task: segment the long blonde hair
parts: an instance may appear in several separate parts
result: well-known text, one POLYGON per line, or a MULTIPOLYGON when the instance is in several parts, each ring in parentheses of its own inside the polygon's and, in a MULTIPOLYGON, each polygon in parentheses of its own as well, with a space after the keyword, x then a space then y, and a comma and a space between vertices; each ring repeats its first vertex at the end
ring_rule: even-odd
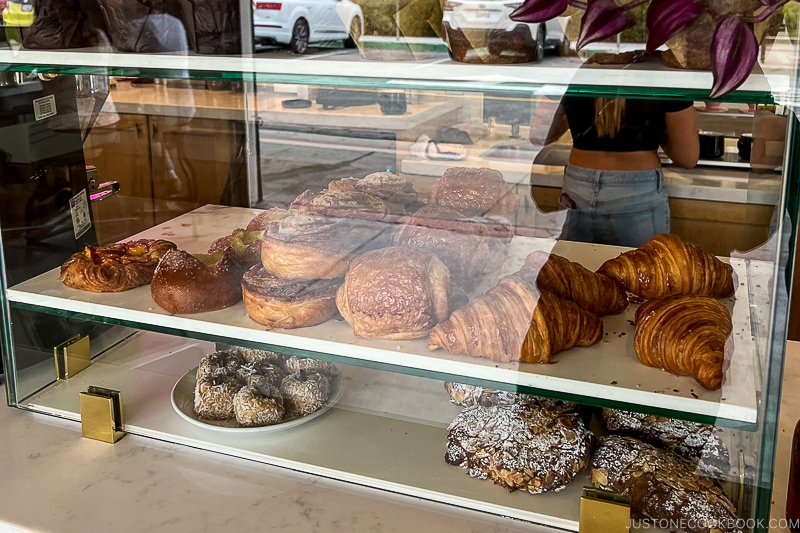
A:
POLYGON ((625 109, 625 100, 620 98, 595 98, 594 104, 595 114, 595 127, 597 131, 598 137, 607 137, 612 138, 620 131, 624 119, 625 109))

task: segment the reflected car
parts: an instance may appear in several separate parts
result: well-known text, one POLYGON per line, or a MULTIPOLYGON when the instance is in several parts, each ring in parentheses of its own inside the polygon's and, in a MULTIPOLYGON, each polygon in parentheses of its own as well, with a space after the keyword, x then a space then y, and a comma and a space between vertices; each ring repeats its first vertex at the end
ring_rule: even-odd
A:
POLYGON ((253 2, 253 17, 254 35, 256 42, 288 45, 292 52, 303 55, 308 52, 310 44, 319 42, 341 40, 346 48, 354 48, 363 33, 363 14, 361 8, 350 0, 286 0, 273 2, 253 2))
POLYGON ((559 49, 563 44, 565 38, 563 30, 557 18, 544 23, 524 23, 511 20, 509 15, 523 3, 504 0, 445 0, 443 7, 443 35, 451 55, 456 61, 469 61, 467 55, 470 50, 477 48, 488 48, 489 55, 512 62, 540 61, 548 49, 559 49))

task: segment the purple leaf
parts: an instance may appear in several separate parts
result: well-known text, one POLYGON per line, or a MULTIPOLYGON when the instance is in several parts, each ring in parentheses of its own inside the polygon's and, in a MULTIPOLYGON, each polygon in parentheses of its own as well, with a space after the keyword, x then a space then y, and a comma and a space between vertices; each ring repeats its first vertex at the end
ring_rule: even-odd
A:
POLYGON ((757 59, 758 51, 758 43, 751 24, 742 21, 735 15, 728 15, 722 18, 716 29, 711 45, 711 66, 714 82, 709 96, 715 98, 728 93, 740 86, 748 77, 757 59))
POLYGON ((704 10, 703 6, 694 0, 653 0, 647 10, 646 23, 648 30, 648 38, 646 48, 647 52, 653 52, 670 38, 680 31, 697 18, 704 10))
POLYGON ((581 50, 585 46, 591 43, 605 39, 622 31, 635 23, 634 19, 628 16, 623 7, 619 6, 612 0, 589 0, 586 10, 581 22, 580 34, 577 44, 577 50, 581 50))
POLYGON ((524 0, 526 1, 509 15, 511 19, 518 22, 535 23, 545 22, 558 16, 566 10, 568 6, 568 0, 524 0))

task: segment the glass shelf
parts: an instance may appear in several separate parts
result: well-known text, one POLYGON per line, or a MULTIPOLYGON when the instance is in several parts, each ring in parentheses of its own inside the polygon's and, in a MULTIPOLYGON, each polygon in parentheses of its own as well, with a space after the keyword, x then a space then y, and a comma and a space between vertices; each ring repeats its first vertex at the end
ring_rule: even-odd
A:
MULTIPOLYGON (((646 96, 675 99, 707 100, 712 81, 711 72, 673 69, 656 60, 623 66, 584 66, 578 58, 568 58, 535 64, 487 65, 463 64, 451 60, 443 52, 440 58, 411 61, 370 61, 346 51, 298 57, 287 53, 268 53, 245 56, 223 56, 156 54, 127 54, 91 49, 73 50, 0 50, 0 64, 14 65, 8 69, 29 72, 75 74, 105 74, 119 76, 245 80, 269 83, 290 83, 354 87, 378 87, 404 89, 458 90, 464 92, 499 91, 529 95, 561 95, 567 86, 574 93, 631 97, 646 96)), ((746 103, 764 103, 787 102, 792 88, 790 72, 773 74, 754 74, 737 90, 720 100, 746 103)))
MULTIPOLYGON (((641 410, 693 420, 753 429, 758 421, 755 379, 758 365, 757 326, 751 319, 751 307, 759 307, 744 279, 766 282, 773 269, 758 262, 730 259, 741 281, 734 299, 730 300, 735 327, 735 351, 724 387, 718 391, 706 391, 689 377, 678 377, 638 363, 632 349, 634 305, 623 314, 604 318, 605 339, 592 347, 573 349, 556 355, 556 364, 505 363, 429 350, 425 339, 390 341, 355 337, 346 322, 332 320, 314 327, 268 332, 249 318, 241 303, 218 311, 188 315, 171 315, 154 304, 147 286, 119 293, 93 293, 66 288, 58 279, 58 268, 10 288, 7 295, 13 307, 52 314, 91 320, 209 340, 214 339, 235 343, 245 340, 248 345, 274 347, 279 351, 416 375, 561 398, 587 404, 641 410)), ((130 238, 169 239, 186 251, 195 252, 224 232, 222 226, 244 227, 257 210, 207 205, 130 238)), ((509 245, 509 258, 504 267, 504 274, 517 270, 527 254, 539 248, 580 261, 589 268, 596 268, 604 259, 616 256, 621 248, 565 242, 517 235, 509 245)), ((483 293, 489 287, 479 286, 475 294, 483 293)), ((496 279, 485 282, 492 287, 496 279)))

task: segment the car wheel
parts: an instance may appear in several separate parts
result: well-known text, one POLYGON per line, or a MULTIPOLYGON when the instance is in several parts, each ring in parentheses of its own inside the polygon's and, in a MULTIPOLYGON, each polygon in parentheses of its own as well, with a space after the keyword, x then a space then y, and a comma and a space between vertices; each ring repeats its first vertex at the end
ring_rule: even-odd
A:
POLYGON ((361 21, 359 17, 354 17, 351 23, 349 32, 350 36, 344 41, 344 48, 355 48, 361 37, 361 21))
POLYGON ((308 52, 310 35, 308 24, 304 19, 300 18, 295 22, 292 33, 290 44, 290 48, 293 53, 300 54, 305 54, 308 52))

